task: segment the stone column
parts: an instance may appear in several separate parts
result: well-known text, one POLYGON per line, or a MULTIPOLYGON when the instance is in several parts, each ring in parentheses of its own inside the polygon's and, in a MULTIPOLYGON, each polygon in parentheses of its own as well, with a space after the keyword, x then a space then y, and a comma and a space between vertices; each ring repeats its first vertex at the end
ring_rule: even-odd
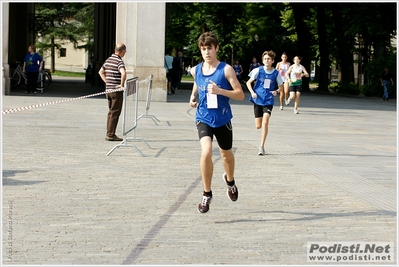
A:
POLYGON ((9 95, 10 93, 10 87, 9 68, 8 53, 9 49, 8 45, 9 29, 9 3, 2 3, 2 62, 2 89, 3 87, 2 94, 5 95, 9 95))
POLYGON ((13 68, 16 61, 22 62, 27 52, 28 46, 35 41, 35 36, 29 27, 29 18, 34 12, 34 3, 25 3, 9 2, 11 3, 2 2, 2 18, 1 16, 2 24, 2 72, 3 70, 2 94, 9 95, 11 92, 9 76, 10 64, 13 68))
MULTIPOLYGON (((164 67, 165 24, 166 2, 117 2, 116 43, 121 42, 125 44, 127 48, 127 52, 123 59, 127 69, 128 74, 127 79, 138 76, 140 81, 146 78, 151 74, 153 75, 152 92, 152 101, 167 102, 167 90, 166 71, 164 67)), ((143 88, 139 90, 139 100, 146 100, 147 90, 143 88)))

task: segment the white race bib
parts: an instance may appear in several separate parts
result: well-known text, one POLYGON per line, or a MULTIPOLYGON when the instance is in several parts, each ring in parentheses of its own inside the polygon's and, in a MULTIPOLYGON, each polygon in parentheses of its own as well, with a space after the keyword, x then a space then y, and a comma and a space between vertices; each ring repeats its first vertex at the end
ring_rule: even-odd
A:
POLYGON ((269 79, 265 79, 264 82, 264 87, 265 89, 269 89, 270 88, 271 80, 269 79))
POLYGON ((207 93, 207 108, 210 109, 218 108, 217 96, 218 95, 214 94, 207 93))

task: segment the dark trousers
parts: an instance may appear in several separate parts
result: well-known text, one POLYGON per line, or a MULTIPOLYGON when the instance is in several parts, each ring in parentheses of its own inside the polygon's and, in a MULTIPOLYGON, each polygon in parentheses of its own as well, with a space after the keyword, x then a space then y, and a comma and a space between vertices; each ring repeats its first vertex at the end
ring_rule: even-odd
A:
POLYGON ((173 75, 172 82, 172 86, 173 88, 177 88, 180 84, 181 83, 182 71, 180 70, 174 70, 173 74, 171 75, 173 75))
POLYGON ((111 137, 115 136, 115 134, 120 114, 121 114, 123 103, 123 92, 114 92, 106 94, 106 97, 108 101, 108 105, 109 109, 107 120, 107 132, 106 137, 111 137))
POLYGON ((38 77, 39 72, 26 72, 27 76, 27 91, 30 92, 35 92, 36 90, 37 83, 38 77))

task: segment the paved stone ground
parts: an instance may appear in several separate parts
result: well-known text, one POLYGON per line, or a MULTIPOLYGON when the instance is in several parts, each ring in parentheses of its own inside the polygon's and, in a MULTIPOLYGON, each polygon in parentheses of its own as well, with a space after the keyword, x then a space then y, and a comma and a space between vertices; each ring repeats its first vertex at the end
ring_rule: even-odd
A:
MULTIPOLYGON (((175 95, 168 96, 168 103, 152 102, 149 113, 161 121, 157 125, 149 118, 141 118, 134 133, 135 139, 142 138, 153 148, 148 147, 140 140, 128 141, 144 153, 144 157, 133 147, 120 147, 105 156, 117 143, 104 141, 107 104, 104 96, 75 100, 8 114, 2 115, 2 203, 3 265, 67 264, 82 265, 158 265, 298 265, 315 264, 307 261, 306 242, 393 242, 395 246, 394 261, 390 264, 396 264, 397 220, 397 101, 386 102, 376 98, 347 97, 311 92, 303 93, 298 115, 293 114, 293 103, 280 111, 277 104, 272 114, 266 146, 267 156, 257 156, 260 132, 254 128, 253 109, 247 98, 243 101, 232 101, 237 184, 239 191, 239 201, 231 202, 226 195, 226 188, 222 178, 223 169, 216 143, 214 149, 213 201, 207 214, 199 214, 195 208, 201 200, 202 186, 199 168, 200 147, 194 122, 195 109, 191 109, 188 104, 190 90, 178 90, 175 95)), ((13 91, 11 95, 2 96, 2 110, 44 103, 49 103, 101 91, 100 87, 93 87, 81 81, 59 81, 55 80, 50 88, 41 95, 24 95, 22 88, 13 91)), ((144 102, 139 102, 139 111, 144 112, 144 102)), ((117 135, 122 135, 120 121, 117 135)))

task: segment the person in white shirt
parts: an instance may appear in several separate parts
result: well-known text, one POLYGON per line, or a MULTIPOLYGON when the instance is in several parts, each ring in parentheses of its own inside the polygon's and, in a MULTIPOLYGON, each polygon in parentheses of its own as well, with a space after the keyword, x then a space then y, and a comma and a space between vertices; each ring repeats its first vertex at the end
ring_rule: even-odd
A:
POLYGON ((302 58, 299 56, 295 56, 294 59, 294 63, 288 70, 285 75, 288 80, 289 83, 289 87, 290 95, 284 104, 289 105, 291 100, 295 99, 294 110, 294 114, 299 114, 298 109, 302 88, 302 77, 309 77, 309 75, 305 68, 305 67, 300 64, 302 58))

